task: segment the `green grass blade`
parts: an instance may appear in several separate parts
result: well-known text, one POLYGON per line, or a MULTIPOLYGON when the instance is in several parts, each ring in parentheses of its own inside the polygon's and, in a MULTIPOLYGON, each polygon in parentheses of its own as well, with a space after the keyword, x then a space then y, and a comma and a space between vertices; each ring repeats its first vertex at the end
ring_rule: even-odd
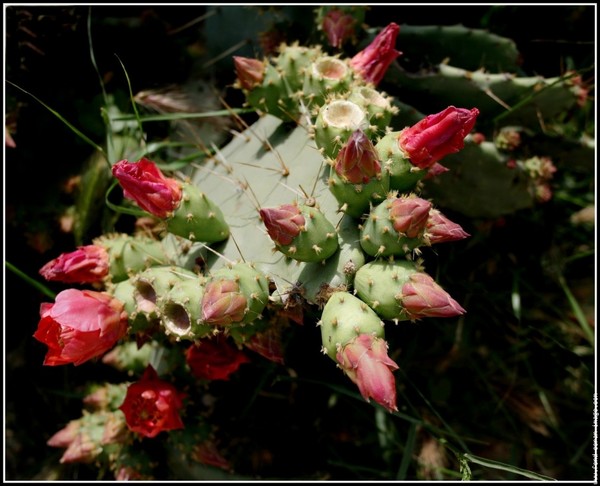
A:
POLYGON ((416 440, 416 426, 413 422, 409 427, 407 435, 405 447, 398 472, 396 478, 398 480, 402 480, 406 479, 408 468, 412 459, 412 454, 415 446, 416 440))
POLYGON ((17 85, 7 80, 7 82, 24 93, 30 96, 47 109, 68 127, 72 131, 85 142, 93 147, 100 152, 104 153, 104 149, 89 138, 73 125, 69 122, 61 115, 55 110, 53 109, 34 95, 17 85))
POLYGON ((174 121, 188 119, 206 118, 222 116, 227 116, 233 114, 238 114, 253 113, 254 109, 249 109, 239 108, 241 109, 218 110, 200 113, 175 113, 155 115, 149 115, 141 117, 136 115, 127 115, 115 118, 115 121, 128 121, 137 120, 141 122, 166 121, 174 121))
POLYGON ((569 302, 577 320, 586 338, 594 348, 595 342, 595 337, 594 332, 591 327, 586 318, 584 313, 576 299, 569 288, 562 274, 558 276, 559 283, 569 302))
POLYGON ((25 273, 7 261, 5 261, 5 266, 14 273, 26 282, 47 296, 54 300, 57 295, 47 287, 29 276, 25 273))
MULTIPOLYGON (((142 122, 140 115, 137 109, 137 105, 135 101, 129 76, 126 69, 124 65, 118 56, 116 56, 124 72, 125 77, 127 82, 130 99, 134 113, 134 118, 137 122, 142 139, 144 138, 144 133, 143 129, 142 122)), ((142 140, 143 142, 146 140, 142 140)))

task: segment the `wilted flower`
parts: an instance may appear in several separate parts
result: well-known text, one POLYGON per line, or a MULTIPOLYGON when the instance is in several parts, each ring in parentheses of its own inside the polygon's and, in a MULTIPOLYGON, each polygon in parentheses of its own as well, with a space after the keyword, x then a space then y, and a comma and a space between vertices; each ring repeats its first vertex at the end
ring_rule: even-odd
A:
POLYGON ((368 46, 353 57, 350 61, 351 67, 366 81, 376 85, 381 81, 390 65, 401 53, 395 49, 396 38, 399 32, 400 28, 397 24, 392 22, 380 32, 368 46))
POLYGON ((270 238, 275 242, 281 245, 289 245, 305 226, 305 219, 301 212, 300 208, 296 205, 292 204, 284 204, 274 208, 263 208, 259 211, 261 219, 264 223, 270 238))
POLYGON ((108 252, 103 247, 96 245, 79 246, 75 251, 63 253, 43 266, 39 272, 47 281, 57 281, 65 283, 99 283, 108 275, 110 265, 108 252))
POLYGON ((385 340, 368 334, 361 334, 340 349, 336 356, 338 363, 351 380, 357 385, 362 396, 368 401, 372 398, 378 403, 390 411, 397 411, 395 381, 392 371, 398 369, 398 365, 387 355, 387 344, 385 340))
POLYGON ((131 163, 126 160, 122 160, 113 165, 112 172, 122 186, 125 197, 132 200, 144 210, 160 218, 166 218, 179 204, 182 196, 181 185, 177 180, 165 177, 155 163, 143 157, 137 163, 131 163))
POLYGON ((479 111, 476 107, 471 110, 450 106, 441 112, 428 116, 414 125, 401 131, 398 137, 398 145, 406 154, 412 164, 421 169, 428 169, 448 154, 457 152, 464 147, 464 139, 474 126, 479 111))
POLYGON ((127 425, 130 430, 148 438, 153 438, 161 432, 185 428, 179 413, 183 406, 183 395, 170 383, 159 378, 154 368, 149 364, 140 380, 129 385, 124 402, 119 408, 124 414, 127 425))
POLYGON ((432 277, 425 273, 418 272, 411 275, 408 282, 403 285, 401 291, 401 303, 410 318, 415 319, 426 317, 451 317, 463 314, 466 312, 449 294, 438 285, 432 277))
POLYGON ((380 175, 381 171, 381 166, 379 161, 377 152, 372 143, 362 130, 359 129, 353 132, 349 139, 340 150, 336 157, 335 169, 338 174, 354 184, 359 184, 368 183, 372 178, 380 175))
POLYGON ((212 380, 228 380, 231 374, 237 371, 242 364, 251 360, 240 350, 225 339, 218 337, 211 339, 203 339, 189 347, 186 351, 185 357, 192 374, 199 379, 212 380))
POLYGON ((33 337, 49 347, 43 364, 53 366, 71 363, 78 365, 88 360, 103 354, 109 350, 126 334, 128 326, 127 314, 124 310, 123 303, 106 293, 86 290, 69 289, 61 292, 57 295, 54 304, 42 303, 40 311, 41 319, 33 337))

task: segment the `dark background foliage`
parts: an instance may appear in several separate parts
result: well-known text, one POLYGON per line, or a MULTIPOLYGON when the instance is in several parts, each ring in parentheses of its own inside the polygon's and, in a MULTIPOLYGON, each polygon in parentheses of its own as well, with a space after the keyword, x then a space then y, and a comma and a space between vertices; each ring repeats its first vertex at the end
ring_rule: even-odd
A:
MULTIPOLYGON (((440 418, 446 419, 454 431, 470 443, 474 453, 528 468, 560 479, 587 480, 592 477, 592 440, 594 357, 575 353, 582 337, 572 330, 576 325, 553 272, 557 267, 591 315, 595 304, 593 254, 565 267, 564 256, 592 242, 593 233, 554 223, 567 220, 574 207, 556 199, 544 206, 512 214, 501 222, 475 222, 453 215, 475 237, 425 255, 471 316, 458 340, 454 325, 433 320, 425 325, 403 327, 389 339, 402 351, 398 359, 403 413, 423 417, 441 427, 440 418), (557 423, 544 422, 526 403, 539 403, 539 396, 551 396, 557 423), (510 294, 518 280, 525 315, 519 321, 510 306, 510 294), (516 396, 525 406, 508 407, 507 396, 516 396)), ((233 464, 250 477, 373 479, 394 478, 399 467, 393 458, 382 456, 374 443, 372 407, 352 398, 343 397, 344 415, 331 410, 328 389, 309 383, 313 379, 349 388, 346 378, 319 355, 319 332, 308 315, 306 325, 295 330, 286 353, 287 367, 308 381, 297 389, 288 382, 275 380, 278 373, 270 363, 258 364, 259 372, 243 367, 232 383, 216 383, 211 391, 225 403, 248 402, 245 415, 231 416, 226 405, 214 416, 233 464), (263 386, 270 394, 254 395, 263 386)), ((67 422, 80 415, 82 387, 88 381, 122 379, 118 373, 99 365, 43 367, 44 347, 31 337, 39 319, 39 305, 49 299, 11 271, 5 271, 5 472, 7 479, 94 479, 98 473, 91 467, 76 465, 56 469, 62 451, 47 447, 46 440, 67 422)), ((92 150, 38 102, 7 83, 5 113, 17 148, 5 148, 5 259, 36 280, 39 268, 55 255, 73 248, 73 236, 60 230, 59 217, 73 201, 65 186, 70 177, 77 176, 92 150)), ((125 66, 136 91, 184 83, 195 75, 225 87, 234 81, 230 57, 203 70, 197 60, 213 48, 201 25, 177 31, 179 27, 207 12, 207 6, 91 6, 91 25, 94 56, 107 90, 127 97, 127 86, 118 60, 125 66)), ((101 101, 98 75, 90 61, 88 34, 88 6, 17 6, 6 6, 6 80, 36 96, 101 144, 104 134, 100 115, 101 101)), ((461 25, 485 29, 514 40, 522 57, 522 70, 529 75, 557 76, 565 71, 567 57, 578 69, 594 65, 595 12, 591 6, 376 6, 367 11, 366 24, 381 27, 392 21, 415 25, 461 25)), ((288 40, 313 35, 311 7, 289 7, 288 40)), ((581 191, 593 193, 593 173, 579 174, 581 191)), ((403 445, 408 424, 398 420, 398 441, 403 445)), ((227 91, 231 106, 242 105, 238 92, 227 91)), ((48 284, 57 293, 63 286, 48 284)), ((407 474, 415 478, 414 465, 407 474)), ((449 468, 459 471, 451 459, 449 468)))

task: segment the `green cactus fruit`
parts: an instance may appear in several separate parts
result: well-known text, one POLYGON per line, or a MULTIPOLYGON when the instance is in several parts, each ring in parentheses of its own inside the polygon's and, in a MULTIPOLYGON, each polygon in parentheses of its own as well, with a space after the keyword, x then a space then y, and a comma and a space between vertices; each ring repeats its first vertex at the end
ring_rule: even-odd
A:
POLYGON ((392 116, 398 113, 399 109, 393 103, 392 98, 370 86, 362 86, 358 85, 350 89, 347 99, 363 108, 367 112, 369 121, 371 127, 375 127, 377 134, 385 134, 387 128, 390 123, 392 116))
POLYGON ((167 228, 169 232, 183 237, 193 241, 199 241, 207 243, 219 242, 228 238, 230 233, 229 227, 220 208, 211 200, 197 187, 186 182, 181 184, 182 194, 181 202, 171 217, 167 218, 167 228))
POLYGON ((389 168, 390 176, 389 186, 391 190, 395 190, 401 192, 408 192, 414 190, 417 185, 427 174, 429 170, 420 169, 412 164, 398 143, 398 137, 401 131, 394 131, 388 133, 379 140, 375 146, 381 161, 389 168))
POLYGON ((370 124, 367 112, 359 105, 350 101, 341 99, 335 99, 326 103, 320 107, 313 130, 315 142, 317 146, 325 157, 335 159, 339 151, 344 144, 355 131, 359 129, 369 135, 370 124))
POLYGON ((113 233, 100 236, 93 240, 94 244, 105 248, 109 255, 110 265, 108 279, 110 283, 117 283, 126 280, 132 275, 152 266, 159 265, 165 265, 171 263, 164 251, 161 242, 147 237, 113 233))
POLYGON ((353 70, 349 67, 347 63, 337 57, 323 56, 316 59, 305 71, 305 76, 302 89, 303 97, 308 108, 315 107, 320 107, 330 93, 338 93, 346 91, 353 80, 353 70))
POLYGON ((333 225, 316 206, 295 203, 282 205, 276 208, 262 208, 259 212, 270 237, 275 244, 277 249, 287 256, 295 260, 303 262, 322 262, 331 256, 339 247, 336 229, 333 225))
POLYGON ((128 322, 130 327, 129 331, 133 334, 141 334, 152 331, 158 324, 158 317, 149 318, 149 315, 138 307, 138 297, 137 290, 132 278, 125 280, 117 283, 110 288, 112 295, 124 304, 124 308, 128 316, 128 322))
POLYGON ((358 297, 368 304, 381 318, 388 320, 395 320, 402 321, 411 319, 401 304, 401 288, 409 279, 411 275, 421 271, 417 264, 408 260, 389 261, 383 260, 376 260, 365 264, 357 271, 354 281, 354 288, 358 297))
POLYGON ((266 63, 264 77, 262 83, 246 93, 246 100, 248 104, 257 110, 270 114, 282 120, 289 121, 295 121, 299 115, 299 107, 298 100, 289 86, 285 77, 273 64, 266 63))
POLYGON ((341 211, 353 217, 358 218, 369 211, 371 204, 378 204, 385 199, 389 188, 389 174, 386 166, 382 167, 377 153, 371 142, 363 131, 359 129, 353 132, 338 153, 335 160, 330 160, 331 169, 328 181, 329 188, 339 203, 341 211))
POLYGON ((145 314, 150 318, 161 316, 157 305, 158 299, 169 291, 179 282, 186 279, 190 279, 194 280, 199 277, 193 272, 184 268, 171 265, 169 266, 158 266, 149 268, 129 279, 135 288, 133 293, 136 303, 136 310, 145 314))
POLYGON ((361 233, 360 244, 364 251, 369 255, 376 257, 407 254, 416 248, 428 243, 424 236, 432 206, 430 202, 411 194, 398 197, 394 194, 390 194, 385 201, 373 208, 364 222, 361 226, 361 233))
POLYGON ((185 279, 178 282, 167 292, 156 299, 162 326, 166 335, 174 337, 176 341, 200 339, 212 335, 214 331, 214 327, 205 324, 202 317, 202 310, 201 306, 206 280, 202 275, 194 279, 185 279))
POLYGON ((364 265, 357 271, 354 281, 354 287, 357 295, 365 302, 383 319, 396 321, 415 320, 425 317, 453 317, 466 312, 457 302, 414 262, 409 260, 393 261, 375 260, 364 265))
POLYGON ((211 273, 206 283, 202 303, 202 317, 205 324, 217 326, 243 325, 251 323, 261 315, 269 300, 269 282, 265 275, 255 269, 253 265, 245 263, 235 263, 219 269, 211 273))
POLYGON ((363 301, 347 291, 339 291, 332 294, 323 309, 319 325, 321 329, 323 352, 333 360, 337 362, 336 353, 346 344, 362 334, 368 334, 380 338, 384 338, 384 324, 376 313, 363 301))
POLYGON ((297 42, 292 44, 283 44, 279 46, 277 58, 272 59, 278 72, 285 76, 288 89, 293 93, 300 91, 303 85, 306 71, 315 60, 323 55, 320 46, 308 47, 299 45, 297 42))

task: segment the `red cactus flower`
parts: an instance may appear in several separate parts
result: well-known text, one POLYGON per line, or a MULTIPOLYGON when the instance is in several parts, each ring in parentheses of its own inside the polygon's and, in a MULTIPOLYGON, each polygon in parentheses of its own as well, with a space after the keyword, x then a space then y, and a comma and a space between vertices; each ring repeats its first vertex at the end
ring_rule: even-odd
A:
POLYGON ((399 147, 404 150, 412 164, 421 169, 428 169, 448 154, 457 152, 464 147, 464 139, 474 126, 479 111, 476 107, 471 110, 450 106, 441 112, 428 116, 414 125, 401 131, 398 137, 399 147))
POLYGON ((65 283, 99 283, 108 275, 110 263, 108 253, 105 248, 95 245, 79 246, 75 251, 63 253, 43 266, 39 272, 47 281, 57 281, 65 283))
POLYGON ((54 304, 42 303, 40 311, 41 319, 33 337, 49 347, 43 364, 53 366, 71 363, 77 365, 108 352, 126 333, 128 326, 127 314, 124 310, 124 304, 106 293, 86 290, 69 289, 61 292, 57 295, 54 304))
POLYGON ((335 171, 342 177, 354 184, 368 183, 373 177, 377 177, 381 172, 381 167, 376 150, 369 138, 360 129, 353 132, 349 139, 340 150, 336 158, 335 171))
POLYGON ((432 209, 429 214, 429 217, 427 223, 427 233, 431 244, 442 243, 440 242, 456 241, 471 236, 463 230, 461 226, 451 221, 437 209, 432 209))
POLYGON ((343 43, 353 36, 356 22, 355 18, 351 15, 342 11, 342 10, 335 8, 327 12, 323 19, 321 26, 327 37, 329 44, 333 47, 338 49, 342 47, 343 43))
POLYGON ((428 201, 418 197, 400 197, 393 201, 389 210, 389 214, 393 227, 397 232, 405 235, 409 238, 417 238, 423 233, 426 227, 432 204, 428 201))
POLYGON ((353 57, 350 61, 351 67, 366 81, 377 85, 381 81, 390 65, 401 53, 395 49, 396 38, 399 32, 400 28, 397 24, 392 22, 380 32, 368 46, 353 57))
POLYGON ((123 159, 112 166, 112 173, 118 180, 123 189, 124 196, 132 200, 144 210, 160 218, 165 218, 179 205, 182 195, 180 183, 174 179, 165 177, 155 163, 143 157, 137 163, 131 163, 123 159))
POLYGON ((336 358, 341 367, 351 380, 357 385, 362 396, 368 401, 372 398, 378 403, 390 411, 397 411, 395 381, 392 371, 398 369, 398 365, 387 356, 387 344, 385 340, 368 334, 360 334, 341 349, 337 354, 336 358))
POLYGON ((246 312, 247 302, 246 298, 240 291, 239 285, 234 280, 222 279, 209 282, 206 286, 202 301, 202 307, 203 319, 206 323, 220 325, 226 325, 242 321, 246 312))
POLYGON ((240 86, 244 89, 251 90, 255 87, 261 84, 264 77, 265 68, 265 64, 261 61, 257 59, 238 56, 233 56, 234 66, 237 78, 239 80, 240 86))
POLYGON ((161 432, 185 428, 179 413, 183 406, 183 395, 170 383, 159 378, 154 368, 149 364, 140 380, 129 385, 124 402, 119 408, 124 414, 127 425, 130 430, 148 438, 153 438, 161 432))
POLYGON ((452 317, 464 314, 466 311, 444 290, 434 281, 432 277, 425 273, 419 272, 411 275, 409 281, 402 286, 401 295, 401 302, 408 315, 413 319, 425 317, 452 317))
POLYGON ((276 243, 282 245, 289 245, 305 226, 305 219, 301 212, 300 208, 296 205, 292 204, 284 204, 274 208, 263 208, 259 211, 261 219, 264 223, 270 238, 276 243))
POLYGON ((226 340, 218 337, 213 339, 203 339, 191 346, 186 351, 186 361, 193 375, 197 378, 207 380, 228 380, 231 374, 238 370, 241 365, 250 361, 246 354, 226 340))

